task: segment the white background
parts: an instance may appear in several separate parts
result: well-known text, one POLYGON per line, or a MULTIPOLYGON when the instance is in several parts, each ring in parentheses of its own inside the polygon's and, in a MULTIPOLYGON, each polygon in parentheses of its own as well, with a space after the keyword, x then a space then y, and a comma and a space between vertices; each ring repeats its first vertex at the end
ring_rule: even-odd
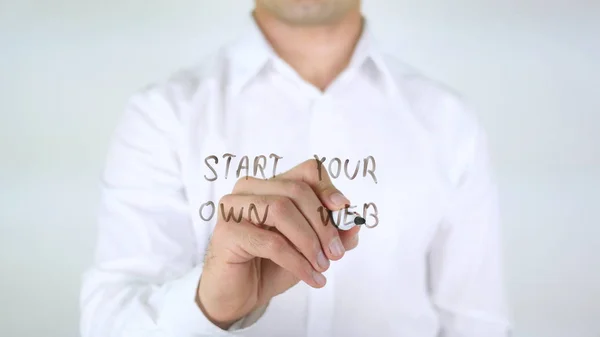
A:
MULTIPOLYGON (((364 8, 378 37, 408 62, 461 91, 475 104, 488 131, 502 193, 507 287, 518 337, 600 337, 600 0, 459 0, 366 0, 364 8)), ((81 274, 91 261, 95 235, 96 186, 110 135, 127 97, 143 86, 193 62, 238 33, 253 3, 249 0, 202 0, 112 1, 56 0, 50 1, 0 0, 0 336, 50 336, 73 337, 78 335, 78 296, 81 274)))

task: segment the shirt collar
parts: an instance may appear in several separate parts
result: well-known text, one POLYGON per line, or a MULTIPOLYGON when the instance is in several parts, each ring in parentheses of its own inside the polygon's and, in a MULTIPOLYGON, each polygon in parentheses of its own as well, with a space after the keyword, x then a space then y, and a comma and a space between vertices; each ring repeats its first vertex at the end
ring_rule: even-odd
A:
MULTIPOLYGON (((272 61, 279 58, 278 56, 260 29, 253 16, 251 14, 247 28, 240 37, 228 46, 226 53, 228 59, 230 70, 229 75, 230 85, 230 89, 233 94, 237 94, 272 61)), ((374 76, 384 74, 387 69, 382 59, 377 42, 372 33, 366 19, 364 19, 363 31, 354 51, 350 62, 348 68, 365 68, 370 64, 369 71, 376 70, 374 76)))

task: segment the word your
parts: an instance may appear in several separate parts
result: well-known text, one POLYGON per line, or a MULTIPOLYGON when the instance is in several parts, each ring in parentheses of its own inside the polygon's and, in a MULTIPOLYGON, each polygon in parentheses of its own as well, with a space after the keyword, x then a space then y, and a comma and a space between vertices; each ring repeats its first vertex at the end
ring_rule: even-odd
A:
MULTIPOLYGON (((377 179, 375 175, 376 163, 374 157, 368 155, 363 161, 363 177, 366 177, 368 172, 370 174, 374 182, 377 184, 377 179), (372 163, 372 168, 368 168, 370 167, 369 163, 372 163)), ((337 158, 331 159, 327 168, 330 177, 336 179, 340 176, 342 167, 342 163, 341 159, 337 158)), ((348 170, 348 166, 351 160, 346 159, 344 163, 344 172, 347 178, 351 180, 355 179, 358 173, 360 166, 361 162, 359 159, 357 162, 352 175, 351 176, 348 170)), ((319 159, 318 155, 313 155, 317 162, 317 168, 319 175, 319 180, 322 180, 321 173, 321 168, 324 163, 326 159, 325 157, 319 159)))
MULTIPOLYGON (((323 225, 327 226, 331 220, 331 224, 338 227, 342 220, 342 213, 343 213, 343 220, 346 225, 350 224, 347 220, 347 216, 356 213, 355 211, 348 211, 358 206, 346 205, 345 212, 338 212, 337 221, 334 221, 332 212, 322 206, 315 210, 320 214, 323 225)), ((373 203, 364 203, 362 217, 367 221, 364 225, 368 228, 374 228, 379 224, 378 211, 377 206, 373 203), (374 219, 370 222, 368 219, 374 219)), ((269 206, 267 205, 261 217, 255 204, 250 203, 247 209, 247 215, 246 219, 258 225, 263 225, 267 222, 268 216, 269 206)), ((244 207, 241 207, 236 218, 236 213, 233 207, 230 207, 226 213, 224 204, 219 202, 219 208, 221 213, 221 217, 227 222, 232 220, 239 224, 244 218, 244 207)), ((209 221, 215 216, 216 208, 214 202, 210 201, 200 206, 199 215, 202 220, 209 221)))

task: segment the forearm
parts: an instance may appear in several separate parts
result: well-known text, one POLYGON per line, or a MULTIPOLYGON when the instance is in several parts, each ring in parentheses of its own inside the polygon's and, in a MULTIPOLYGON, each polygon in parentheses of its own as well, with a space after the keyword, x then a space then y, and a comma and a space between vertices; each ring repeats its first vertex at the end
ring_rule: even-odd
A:
POLYGON ((153 283, 148 279, 128 276, 122 273, 107 272, 96 269, 89 272, 84 279, 81 301, 81 336, 86 337, 135 337, 162 336, 166 337, 211 336, 238 336, 251 326, 262 316, 266 307, 259 308, 246 317, 225 327, 220 327, 214 324, 203 313, 196 303, 196 290, 202 267, 198 266, 178 278, 159 284, 153 283))

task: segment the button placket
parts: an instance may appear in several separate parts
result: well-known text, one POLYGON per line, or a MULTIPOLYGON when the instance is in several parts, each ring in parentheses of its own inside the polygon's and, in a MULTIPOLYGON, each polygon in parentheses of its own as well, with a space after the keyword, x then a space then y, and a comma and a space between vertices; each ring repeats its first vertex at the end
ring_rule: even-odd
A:
MULTIPOLYGON (((327 283, 325 287, 321 289, 310 289, 308 299, 307 328, 307 336, 331 336, 333 332, 332 327, 335 296, 335 273, 333 262, 330 267, 324 274, 327 279, 327 283)), ((310 150, 312 154, 330 153, 333 149, 335 142, 331 141, 333 136, 331 133, 335 128, 332 100, 325 94, 314 100, 311 108, 310 143, 310 150)))

